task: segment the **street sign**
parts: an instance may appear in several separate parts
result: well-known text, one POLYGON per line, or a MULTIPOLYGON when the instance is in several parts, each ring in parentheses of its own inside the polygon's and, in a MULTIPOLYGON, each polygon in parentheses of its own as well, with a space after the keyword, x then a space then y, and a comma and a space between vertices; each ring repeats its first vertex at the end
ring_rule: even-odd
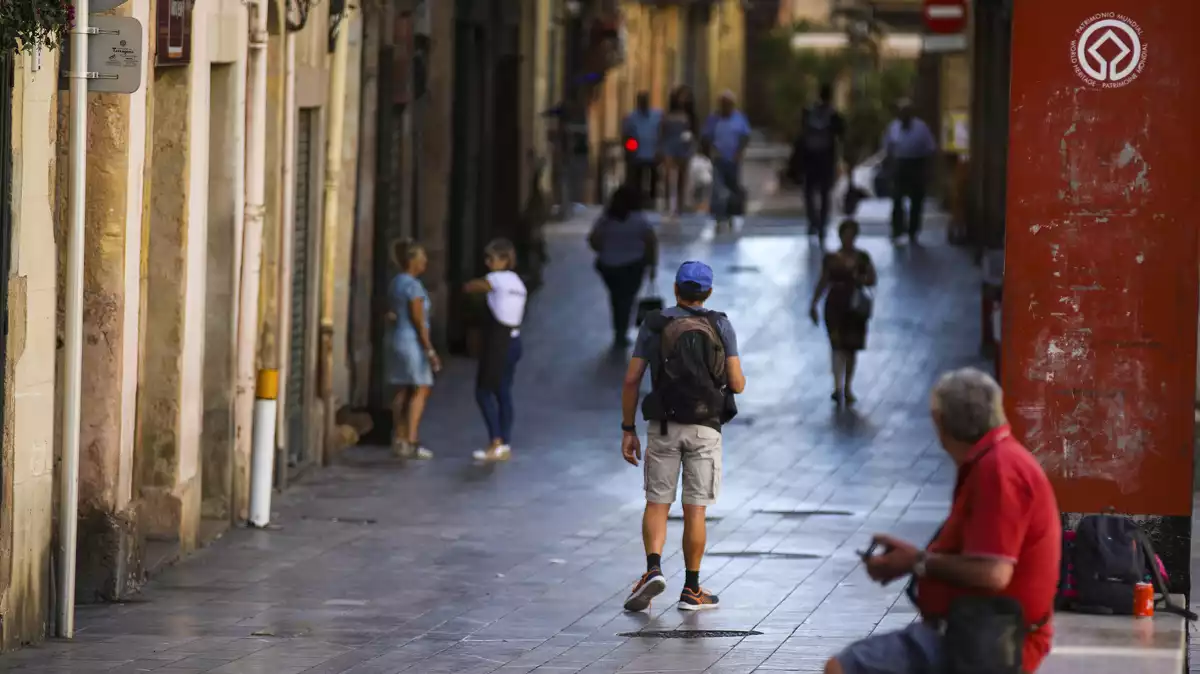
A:
MULTIPOLYGON (((143 67, 142 24, 136 18, 115 16, 89 16, 90 29, 96 31, 87 35, 88 47, 88 69, 84 74, 89 92, 131 94, 140 89, 143 67)), ((68 90, 69 78, 65 69, 59 79, 59 90, 68 90)), ((64 64, 69 62, 69 43, 63 45, 63 55, 60 59, 64 64)))
POLYGON ((967 0, 923 0, 923 17, 925 25, 929 31, 938 34, 954 34, 963 32, 967 25, 967 0))
POLYGON ((115 16, 91 16, 89 20, 96 33, 88 36, 88 70, 98 75, 88 81, 88 90, 92 92, 132 94, 140 88, 143 66, 142 39, 142 25, 136 18, 115 16))

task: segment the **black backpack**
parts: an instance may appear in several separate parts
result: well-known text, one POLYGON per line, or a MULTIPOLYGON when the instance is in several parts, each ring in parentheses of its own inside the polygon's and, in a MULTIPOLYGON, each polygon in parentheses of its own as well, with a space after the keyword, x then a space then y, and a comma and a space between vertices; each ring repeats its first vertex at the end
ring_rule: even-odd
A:
POLYGON ((1163 598, 1164 610, 1195 621, 1196 615, 1185 609, 1171 604, 1168 599, 1169 591, 1158 564, 1156 555, 1148 536, 1133 520, 1114 515, 1088 515, 1081 519, 1068 552, 1070 569, 1074 595, 1063 607, 1076 612, 1110 615, 1132 615, 1134 606, 1135 584, 1149 581, 1163 598))
POLYGON ((835 132, 834 125, 837 114, 831 106, 817 105, 806 110, 804 115, 801 142, 804 152, 812 154, 823 154, 832 152, 835 141, 835 132))
POLYGON ((719 430, 721 424, 727 421, 726 396, 725 350, 717 324, 718 319, 725 317, 722 313, 688 309, 689 315, 676 318, 665 317, 660 311, 647 317, 646 327, 659 338, 658 357, 651 365, 652 392, 643 401, 643 416, 648 420, 689 424, 707 425, 719 430))

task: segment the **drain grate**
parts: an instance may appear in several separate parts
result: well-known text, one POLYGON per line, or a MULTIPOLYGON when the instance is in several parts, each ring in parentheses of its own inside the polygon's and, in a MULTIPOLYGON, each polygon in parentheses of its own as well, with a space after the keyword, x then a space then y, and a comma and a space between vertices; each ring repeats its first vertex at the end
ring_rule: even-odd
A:
POLYGON ((832 510, 817 509, 813 510, 758 510, 757 512, 763 514, 778 515, 786 517, 801 517, 824 516, 854 516, 853 512, 842 510, 832 510))
POLYGON ((316 517, 302 516, 300 519, 308 521, 323 521, 333 523, 337 523, 355 525, 373 525, 377 523, 376 519, 366 518, 340 517, 316 517))
POLYGON ((665 630, 663 631, 643 631, 620 633, 616 636, 627 638, 688 639, 725 638, 738 638, 761 635, 760 631, 746 630, 665 630))
MULTIPOLYGON (((705 518, 706 522, 719 522, 724 518, 721 516, 706 516, 705 518)), ((683 515, 672 514, 667 518, 671 521, 683 521, 684 519, 683 515)))
POLYGON ((798 553, 759 551, 737 551, 735 552, 707 552, 706 555, 710 557, 742 558, 773 559, 820 559, 824 557, 823 555, 812 554, 808 553, 798 553))

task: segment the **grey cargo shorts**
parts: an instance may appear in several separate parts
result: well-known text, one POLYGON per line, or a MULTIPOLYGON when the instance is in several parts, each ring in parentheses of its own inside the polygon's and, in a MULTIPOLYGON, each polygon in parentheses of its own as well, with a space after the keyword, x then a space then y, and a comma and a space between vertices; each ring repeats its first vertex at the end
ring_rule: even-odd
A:
POLYGON ((708 426, 668 423, 664 435, 660 421, 651 421, 648 425, 647 443, 644 465, 644 485, 647 503, 672 504, 676 498, 676 490, 682 470, 683 483, 682 504, 708 507, 714 504, 720 492, 722 463, 722 434, 708 426))

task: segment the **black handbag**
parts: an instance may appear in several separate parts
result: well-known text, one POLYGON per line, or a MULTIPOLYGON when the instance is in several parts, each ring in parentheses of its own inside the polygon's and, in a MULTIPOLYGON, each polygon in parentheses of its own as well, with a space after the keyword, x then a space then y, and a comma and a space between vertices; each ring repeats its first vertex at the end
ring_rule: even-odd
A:
POLYGON ((1027 625, 1019 602, 1009 597, 964 596, 953 600, 948 613, 942 621, 942 639, 944 654, 945 674, 1023 674, 1022 656, 1026 635, 1040 628, 1041 624, 1027 625))
POLYGON ((646 293, 638 301, 636 306, 635 323, 637 326, 641 326, 649 315, 657 312, 661 312, 664 308, 664 300, 654 288, 652 278, 647 284, 646 293))

